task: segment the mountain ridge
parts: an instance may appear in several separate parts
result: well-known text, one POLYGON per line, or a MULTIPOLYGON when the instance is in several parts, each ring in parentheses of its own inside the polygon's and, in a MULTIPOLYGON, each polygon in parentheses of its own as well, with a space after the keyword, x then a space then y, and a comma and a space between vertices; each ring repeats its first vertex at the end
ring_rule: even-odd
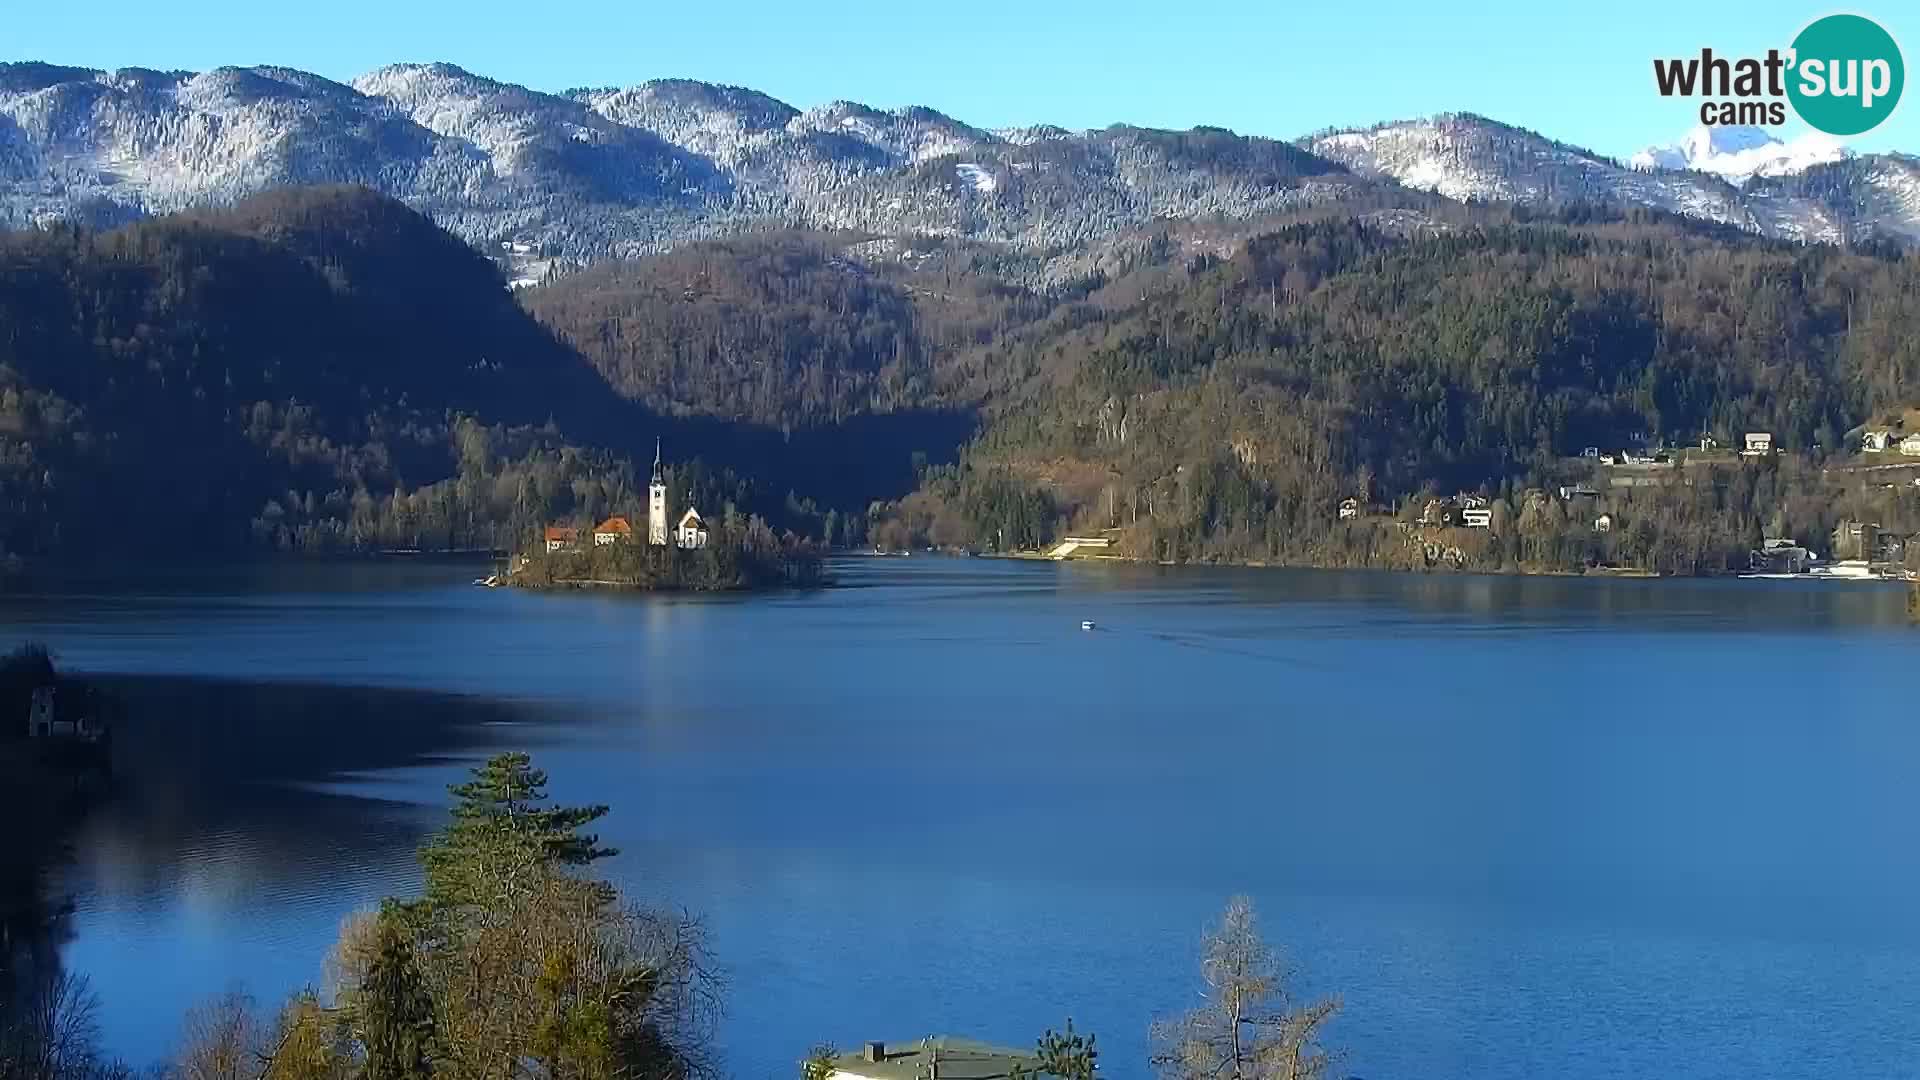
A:
MULTIPOLYGON (((224 205, 278 186, 362 183, 428 214, 471 244, 519 267, 513 276, 530 285, 551 265, 662 252, 692 241, 767 229, 845 230, 966 240, 1051 256, 1074 255, 1128 230, 1169 219, 1247 221, 1358 198, 1393 203, 1404 190, 1435 192, 1450 199, 1541 203, 1591 201, 1652 208, 1781 239, 1828 243, 1920 239, 1920 163, 1899 154, 1858 155, 1816 167, 1842 170, 1814 184, 1797 175, 1755 177, 1745 188, 1708 173, 1640 168, 1473 113, 1452 113, 1280 140, 1203 127, 1178 132, 1119 124, 1077 131, 1046 125, 991 130, 921 105, 882 109, 845 99, 802 109, 754 89, 679 78, 551 93, 489 78, 449 63, 396 63, 342 82, 283 66, 223 67, 201 72, 82 68, 27 61, 0 65, 0 226, 67 220, 103 226, 177 210, 224 205)), ((1035 270, 1039 281, 1056 285, 1078 258, 1035 270)))

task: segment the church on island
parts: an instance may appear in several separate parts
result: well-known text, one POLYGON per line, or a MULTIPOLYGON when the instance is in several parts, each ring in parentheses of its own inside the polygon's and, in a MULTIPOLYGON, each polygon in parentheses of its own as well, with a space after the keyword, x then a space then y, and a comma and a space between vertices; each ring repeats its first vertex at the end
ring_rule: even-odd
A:
MULTIPOLYGON (((659 441, 649 486, 648 543, 653 546, 671 546, 684 550, 696 550, 707 547, 709 534, 705 521, 696 509, 688 507, 675 524, 669 525, 669 510, 659 441)), ((595 526, 590 534, 593 546, 604 546, 634 539, 635 529, 625 516, 614 515, 595 526)), ((577 549, 583 539, 579 529, 549 525, 543 532, 544 550, 549 553, 577 549)))
POLYGON ((670 531, 668 525, 669 514, 659 439, 656 439, 656 454, 649 486, 649 543, 654 546, 672 545, 685 550, 704 548, 707 544, 709 535, 704 521, 696 509, 689 507, 670 531))

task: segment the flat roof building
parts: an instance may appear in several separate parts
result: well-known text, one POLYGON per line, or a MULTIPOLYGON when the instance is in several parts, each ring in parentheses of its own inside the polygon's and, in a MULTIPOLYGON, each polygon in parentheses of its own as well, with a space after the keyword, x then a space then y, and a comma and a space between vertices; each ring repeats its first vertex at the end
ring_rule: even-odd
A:
POLYGON ((1040 1062, 1032 1053, 951 1036, 936 1036, 905 1043, 868 1042, 861 1050, 834 1058, 828 1080, 969 1080, 1000 1080, 1010 1076, 1016 1067, 1039 1079, 1054 1075, 1041 1071, 1040 1062))

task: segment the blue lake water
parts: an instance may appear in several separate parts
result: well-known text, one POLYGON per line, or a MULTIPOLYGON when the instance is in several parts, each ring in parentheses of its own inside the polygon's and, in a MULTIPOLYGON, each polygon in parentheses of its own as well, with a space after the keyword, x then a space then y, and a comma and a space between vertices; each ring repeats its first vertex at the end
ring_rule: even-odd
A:
POLYGON ((322 956, 346 913, 418 884, 411 849, 445 811, 444 786, 491 748, 532 748, 561 800, 611 804, 601 837, 622 850, 608 871, 633 895, 701 913, 731 984, 723 1050, 738 1077, 789 1077, 808 1046, 949 1032, 1022 1045, 1068 1016, 1098 1034, 1108 1076, 1144 1076, 1149 1020, 1195 1001, 1199 934, 1231 893, 1250 894, 1306 992, 1340 993, 1345 1008, 1329 1034, 1360 1078, 1913 1077, 1920 1072, 1920 732, 1914 692, 1920 641, 1896 588, 1785 582, 1623 581, 1067 565, 915 557, 842 561, 836 590, 746 599, 537 594, 470 588, 471 564, 285 566, 144 582, 74 581, 44 595, 0 599, 0 630, 51 644, 66 667, 119 678, 135 708, 119 746, 126 791, 88 820, 66 882, 77 902, 66 960, 100 992, 108 1046, 138 1063, 166 1055, 186 1004, 240 981, 265 1001, 322 978, 322 956))

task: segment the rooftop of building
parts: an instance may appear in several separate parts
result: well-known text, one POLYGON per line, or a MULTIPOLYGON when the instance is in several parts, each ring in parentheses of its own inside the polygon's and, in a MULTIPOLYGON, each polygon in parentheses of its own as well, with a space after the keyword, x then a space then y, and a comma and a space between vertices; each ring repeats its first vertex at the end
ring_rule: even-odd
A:
POLYGON ((879 1061, 869 1060, 865 1048, 834 1058, 835 1076, 871 1080, 925 1080, 931 1074, 939 1080, 999 1080, 1010 1076, 1016 1066, 1037 1077, 1048 1077, 1053 1074, 1041 1072, 1039 1061, 1029 1052, 952 1036, 933 1036, 904 1043, 880 1043, 879 1061))

